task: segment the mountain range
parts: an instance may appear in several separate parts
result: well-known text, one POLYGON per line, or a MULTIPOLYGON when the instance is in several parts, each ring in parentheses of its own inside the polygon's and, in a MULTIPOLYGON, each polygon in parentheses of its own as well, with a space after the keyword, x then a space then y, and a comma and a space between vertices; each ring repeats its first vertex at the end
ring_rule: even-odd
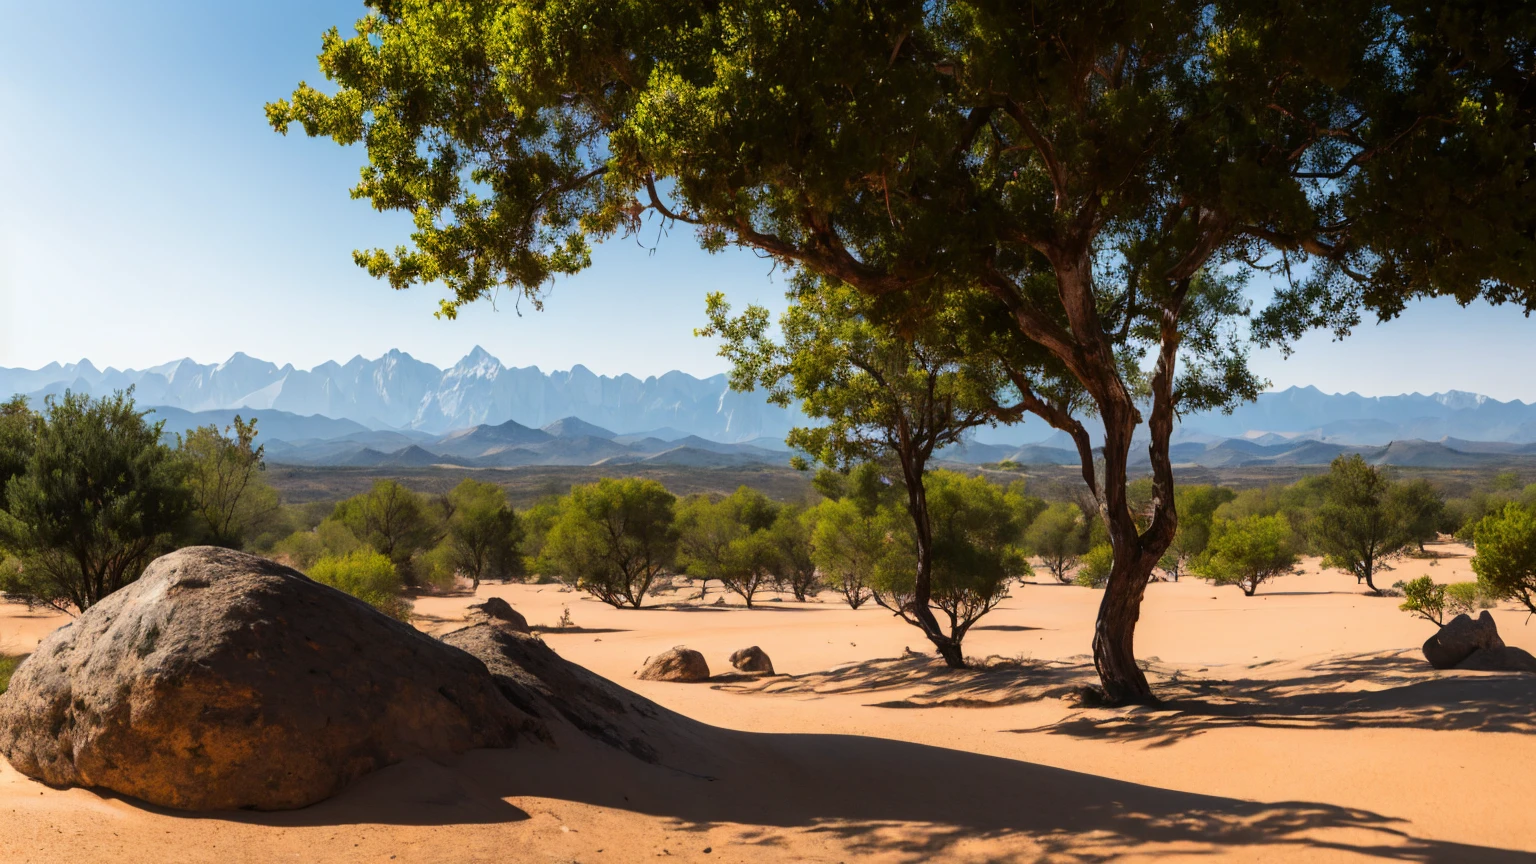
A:
MULTIPOLYGON (((20 393, 35 403, 68 390, 98 395, 133 386, 138 404, 153 407, 169 434, 209 423, 226 426, 236 413, 257 417, 269 460, 297 464, 374 466, 442 464, 480 466, 617 464, 644 461, 701 466, 786 462, 783 435, 804 418, 796 411, 768 404, 761 393, 731 392, 725 375, 700 378, 676 371, 650 378, 599 376, 581 366, 545 374, 536 367, 507 367, 479 346, 446 370, 394 350, 372 361, 358 356, 344 364, 329 362, 306 371, 237 354, 221 364, 201 364, 185 359, 142 370, 99 369, 88 360, 34 370, 0 368, 0 398, 20 393)), ((1228 415, 1212 412, 1185 416, 1174 434, 1174 462, 1207 466, 1324 464, 1340 452, 1357 452, 1383 464, 1453 467, 1536 456, 1536 406, 1458 391, 1378 397, 1324 393, 1313 386, 1263 394, 1228 415)), ((1077 457, 1066 436, 1032 421, 1018 427, 986 431, 970 442, 943 452, 943 459, 971 463, 1075 464, 1077 457)))

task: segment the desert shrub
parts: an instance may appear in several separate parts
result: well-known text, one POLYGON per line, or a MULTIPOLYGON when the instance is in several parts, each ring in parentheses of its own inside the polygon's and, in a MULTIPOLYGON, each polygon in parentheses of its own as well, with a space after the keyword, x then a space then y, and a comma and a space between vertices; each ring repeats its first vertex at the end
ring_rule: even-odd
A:
POLYGON ((1477 524, 1474 533, 1476 553, 1471 564, 1483 592, 1490 598, 1518 600, 1536 614, 1536 514, 1516 504, 1508 504, 1500 512, 1486 517, 1477 524))
POLYGON ((325 519, 312 530, 296 532, 274 544, 269 557, 305 572, 323 557, 344 557, 367 546, 346 526, 337 520, 325 519))
POLYGON ((858 609, 872 597, 871 588, 880 559, 886 552, 885 540, 892 520, 891 515, 885 508, 870 510, 851 498, 823 502, 815 508, 816 519, 812 545, 814 560, 825 582, 842 596, 850 608, 858 609))
POLYGON ((311 579, 342 591, 367 603, 385 614, 402 621, 410 621, 411 602, 400 595, 404 585, 397 569, 387 556, 371 550, 359 550, 343 557, 322 556, 309 570, 308 574, 311 579))
POLYGON ((278 493, 259 478, 265 469, 264 446, 253 445, 257 434, 255 417, 247 422, 236 414, 232 425, 221 430, 215 423, 200 427, 179 438, 177 454, 185 464, 187 486, 192 498, 193 539, 198 542, 238 549, 260 533, 280 515, 278 493))
POLYGON ((1217 518, 1213 523, 1211 537, 1206 551, 1196 562, 1191 572, 1217 585, 1238 585, 1246 596, 1253 596, 1263 583, 1293 572, 1298 558, 1295 549, 1290 521, 1282 514, 1269 516, 1250 516, 1235 520, 1217 518))
POLYGON ((1487 596, 1476 581, 1470 581, 1450 584, 1446 586, 1446 600, 1447 618, 1462 614, 1471 614, 1479 609, 1490 608, 1495 605, 1495 599, 1487 596))
POLYGON ((1438 625, 1443 625, 1446 618, 1448 586, 1435 583, 1430 576, 1425 575, 1413 580, 1398 583, 1393 587, 1400 588, 1405 599, 1399 608, 1404 611, 1438 625))
POLYGON ((1113 561, 1113 547, 1108 544, 1101 544, 1092 548, 1082 557, 1076 575, 1071 582, 1082 587, 1102 589, 1107 585, 1113 561))
POLYGON ((337 505, 331 518, 345 525, 358 538, 389 558, 406 584, 415 586, 421 581, 412 560, 436 543, 438 537, 438 519, 423 497, 392 480, 379 480, 374 483, 370 491, 346 500, 337 505))
POLYGON ((1172 581, 1177 581, 1192 561, 1204 552, 1209 542, 1215 511, 1237 497, 1233 490, 1210 485, 1176 486, 1175 497, 1178 526, 1175 536, 1158 565, 1172 581))
POLYGON ((0 694, 5 693, 12 676, 23 660, 25 660, 25 656, 0 655, 0 694))
POLYGON ((822 585, 813 554, 812 539, 815 529, 816 511, 792 505, 781 507, 768 533, 776 552, 772 560, 774 580, 780 589, 790 591, 797 600, 803 602, 818 592, 822 585))
POLYGON ((446 537, 429 554, 426 569, 427 577, 436 585, 451 584, 455 574, 463 574, 477 589, 482 579, 508 580, 523 577, 525 570, 520 548, 524 533, 521 521, 508 504, 504 490, 499 486, 466 478, 445 497, 448 514, 446 537))
POLYGON ((1039 557, 1046 568, 1063 584, 1071 582, 1068 572, 1087 548, 1086 541, 1087 528, 1083 513, 1075 504, 1056 502, 1037 515, 1025 533, 1025 545, 1031 553, 1039 557))

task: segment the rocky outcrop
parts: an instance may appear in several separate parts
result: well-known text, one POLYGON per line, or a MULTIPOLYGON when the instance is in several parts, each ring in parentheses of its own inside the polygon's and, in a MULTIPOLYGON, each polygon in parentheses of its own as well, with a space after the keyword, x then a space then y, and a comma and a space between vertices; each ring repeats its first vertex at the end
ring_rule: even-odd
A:
POLYGON ((681 646, 677 646, 658 655, 647 659, 638 675, 642 680, 685 682, 694 682, 706 680, 711 676, 706 660, 700 652, 681 646))
POLYGON ((529 633, 530 629, 525 617, 519 613, 503 599, 498 597, 490 597, 481 603, 470 605, 466 619, 469 625, 482 624, 504 627, 520 633, 529 633))
POLYGON ((1477 651, 1485 649, 1501 649, 1505 647, 1491 615, 1485 609, 1476 620, 1464 614, 1458 615, 1424 643, 1423 652, 1426 659, 1435 669, 1448 669, 1456 667, 1477 651))
POLYGON ((739 671, 747 673, 774 674, 774 667, 768 655, 757 645, 736 651, 730 655, 729 660, 733 667, 739 671))
POLYGON ((367 604, 265 559, 223 549, 194 547, 161 557, 133 584, 110 596, 43 641, 0 697, 0 750, 20 772, 54 786, 101 787, 163 806, 188 810, 297 808, 323 800, 370 771, 415 756, 442 757, 473 748, 508 746, 549 737, 542 720, 508 700, 480 660, 376 612, 367 604))

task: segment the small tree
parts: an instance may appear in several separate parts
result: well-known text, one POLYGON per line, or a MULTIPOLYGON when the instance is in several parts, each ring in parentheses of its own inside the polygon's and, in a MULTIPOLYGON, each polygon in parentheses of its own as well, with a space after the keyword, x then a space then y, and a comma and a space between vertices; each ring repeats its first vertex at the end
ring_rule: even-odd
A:
POLYGON ((1436 584, 1430 576, 1426 575, 1400 584, 1405 600, 1398 608, 1437 625, 1443 625, 1448 605, 1447 585, 1436 584))
POLYGON ((260 480, 260 473, 265 470, 264 446, 253 446, 257 432, 255 418, 247 422, 236 414, 232 425, 222 430, 212 424, 192 430, 179 440, 179 454, 187 464, 187 481, 191 493, 195 533, 202 542, 234 549, 242 548, 246 540, 277 512, 279 505, 277 492, 260 480))
POLYGON ((813 538, 813 557, 826 583, 840 594, 852 609, 858 609, 872 597, 871 587, 882 556, 887 552, 885 540, 891 526, 890 510, 876 506, 861 506, 861 502, 851 497, 833 501, 826 501, 815 508, 816 517, 813 538))
POLYGON ((1395 484, 1389 494, 1389 506, 1401 522, 1402 530, 1406 540, 1414 544, 1420 553, 1424 552, 1424 544, 1437 538, 1440 529, 1445 519, 1445 498, 1428 480, 1421 478, 1395 484))
MULTIPOLYGON (((1030 572, 1027 558, 1017 544, 1020 533, 1015 502, 1010 502, 1002 489, 980 477, 970 477, 951 471, 933 471, 925 476, 925 495, 932 518, 933 544, 933 579, 932 606, 946 615, 947 637, 961 651, 964 638, 974 624, 1008 596, 1009 582, 1030 572)), ((910 534, 894 533, 886 542, 892 551, 882 556, 873 583, 874 600, 909 623, 914 576, 915 542, 910 534)))
POLYGON ((1218 519, 1213 524, 1211 537, 1207 550, 1197 561, 1193 573, 1218 585, 1238 585, 1246 596, 1253 596, 1263 583, 1293 572, 1298 559, 1289 522, 1282 515, 1246 517, 1237 521, 1218 519))
POLYGON ((1490 597, 1516 599, 1536 615, 1536 514, 1515 504, 1509 504, 1496 514, 1488 516, 1478 523, 1474 532, 1476 553, 1470 563, 1484 592, 1490 597))
POLYGON ((727 550, 722 581, 727 588, 742 597, 747 607, 752 608, 754 598, 758 591, 773 581, 773 568, 777 551, 767 530, 758 530, 744 535, 732 541, 727 550))
POLYGON ((524 571, 520 548, 523 532, 519 519, 508 504, 505 493, 500 486, 466 478, 446 496, 452 513, 447 522, 447 535, 444 540, 448 565, 470 579, 477 590, 482 578, 510 579, 521 576, 524 571))
POLYGON ((437 539, 433 517, 422 497, 393 480, 377 480, 370 491, 339 503, 332 517, 346 525, 356 536, 390 559, 406 584, 414 587, 422 584, 412 564, 415 556, 433 545, 437 539))
POLYGON ((1178 486, 1175 492, 1175 508, 1179 518, 1177 531, 1159 565, 1172 581, 1177 581, 1192 560, 1204 552, 1209 541, 1212 523, 1217 508, 1233 500, 1237 494, 1232 490, 1208 485, 1178 486))
POLYGON ((804 602, 817 592, 821 585, 812 544, 817 511, 791 505, 780 509, 768 534, 775 549, 772 565, 775 582, 781 589, 791 592, 797 601, 804 602))
POLYGON ((0 535, 23 563, 0 588, 67 612, 85 610, 138 577, 151 558, 170 547, 174 537, 185 529, 190 502, 183 478, 183 465, 161 441, 162 423, 151 424, 135 409, 130 390, 97 400, 68 392, 59 400, 48 398, 43 416, 35 421, 35 436, 23 471, 7 483, 5 509, 0 515, 0 535))
POLYGON ((560 512, 545 540, 541 569, 554 574, 616 608, 639 608, 656 577, 671 564, 676 554, 677 534, 673 524, 676 498, 655 480, 629 479, 603 479, 594 484, 575 487, 561 503, 560 512))
POLYGON ((367 603, 390 617, 410 623, 412 604, 400 594, 405 586, 395 567, 387 556, 372 550, 361 549, 343 557, 322 557, 309 569, 308 574, 311 579, 342 591, 367 603))
POLYGON ((1081 587, 1096 589, 1103 589, 1107 584, 1113 562, 1113 547, 1107 543, 1096 545, 1081 557, 1079 566, 1072 582, 1081 587))
POLYGON ((1086 549, 1086 528, 1081 510, 1071 503, 1057 503, 1051 505, 1034 519, 1025 535, 1025 547, 1039 557, 1046 568, 1061 583, 1070 584, 1072 580, 1069 572, 1086 549))
POLYGON ((1381 470, 1366 463, 1359 454, 1334 458, 1321 504, 1310 525, 1314 543, 1324 554, 1324 566, 1345 570, 1367 585, 1372 594, 1378 592, 1373 579, 1386 560, 1400 553, 1412 540, 1403 511, 1393 504, 1393 483, 1381 470))
POLYGON ((0 510, 4 510, 6 501, 6 486, 12 478, 25 473, 36 443, 41 418, 29 409, 27 400, 21 396, 16 396, 4 403, 0 403, 0 510))
POLYGON ((344 557, 367 546, 344 524, 328 517, 311 530, 294 532, 274 545, 271 556, 305 572, 323 557, 344 557))

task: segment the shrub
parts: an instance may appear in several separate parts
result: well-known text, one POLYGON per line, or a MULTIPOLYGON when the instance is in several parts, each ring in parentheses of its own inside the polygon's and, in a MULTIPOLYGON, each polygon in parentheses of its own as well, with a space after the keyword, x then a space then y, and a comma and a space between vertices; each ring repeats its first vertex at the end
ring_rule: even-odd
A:
POLYGON ((308 574, 314 581, 333 587, 366 602, 383 613, 402 621, 410 622, 411 602, 402 596, 403 582, 394 564, 384 554, 368 550, 359 550, 343 557, 326 556, 321 558, 309 569, 308 574))
POLYGON ((1113 547, 1108 544, 1099 544, 1082 556, 1081 563, 1072 582, 1078 586, 1096 589, 1102 589, 1107 585, 1113 561, 1113 547))
POLYGON ((1246 596, 1253 596, 1263 583, 1293 572, 1298 558, 1295 551, 1290 522, 1284 515, 1250 516, 1235 520, 1220 518, 1214 520, 1208 547, 1193 567, 1194 574, 1217 585, 1238 585, 1246 596))
POLYGON ((547 572, 613 606, 639 608, 656 578, 673 562, 677 545, 677 530, 673 527, 675 498, 658 481, 630 478, 621 480, 603 479, 595 484, 574 487, 570 495, 561 501, 559 513, 544 541, 539 572, 547 572))
POLYGON ((1491 598, 1508 598, 1518 600, 1536 614, 1536 515, 1517 504, 1509 504, 1500 512, 1486 517, 1477 524, 1474 533, 1476 554, 1471 563, 1483 592, 1491 598))
POLYGON ((1425 575, 1411 581, 1401 582, 1395 587, 1401 587, 1405 600, 1398 608, 1437 625, 1443 625, 1447 609, 1448 586, 1436 584, 1429 576, 1425 575))

